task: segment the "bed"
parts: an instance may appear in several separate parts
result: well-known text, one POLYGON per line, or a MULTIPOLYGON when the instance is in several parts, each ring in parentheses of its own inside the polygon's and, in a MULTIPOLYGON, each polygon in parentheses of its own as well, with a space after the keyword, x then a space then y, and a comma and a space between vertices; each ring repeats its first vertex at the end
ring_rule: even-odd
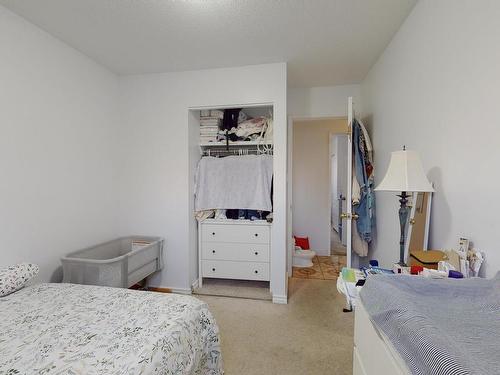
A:
POLYGON ((410 374, 410 371, 391 343, 386 337, 371 320, 362 302, 358 299, 355 309, 354 341, 353 358, 353 375, 373 375, 377 374, 392 375, 405 375, 410 374))
POLYGON ((489 375, 500 374, 500 360, 497 355, 500 344, 500 273, 493 279, 454 279, 432 280, 414 276, 398 275, 378 275, 369 277, 360 293, 360 299, 356 305, 353 371, 355 375, 383 374, 388 375, 413 374, 432 374, 443 375, 468 374, 489 375))
POLYGON ((176 374, 223 375, 218 328, 206 304, 193 297, 106 287, 69 284, 49 284, 29 286, 0 299, 0 374, 7 374, 146 374, 176 374))

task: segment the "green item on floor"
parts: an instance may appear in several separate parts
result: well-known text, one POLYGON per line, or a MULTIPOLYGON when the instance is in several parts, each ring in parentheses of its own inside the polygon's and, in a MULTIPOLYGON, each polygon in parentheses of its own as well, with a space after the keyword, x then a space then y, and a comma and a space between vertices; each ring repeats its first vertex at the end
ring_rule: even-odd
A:
POLYGON ((356 279, 355 270, 351 268, 343 267, 342 270, 342 277, 344 281, 349 282, 356 282, 356 279))

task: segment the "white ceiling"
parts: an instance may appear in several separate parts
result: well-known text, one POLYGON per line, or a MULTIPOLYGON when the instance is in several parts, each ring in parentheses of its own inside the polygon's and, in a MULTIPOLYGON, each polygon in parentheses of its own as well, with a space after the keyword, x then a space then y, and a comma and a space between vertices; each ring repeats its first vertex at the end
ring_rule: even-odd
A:
POLYGON ((361 82, 415 4, 416 0, 0 0, 1 4, 74 47, 118 74, 137 74, 225 67, 287 61, 289 69, 289 86, 296 87, 327 86, 361 82))

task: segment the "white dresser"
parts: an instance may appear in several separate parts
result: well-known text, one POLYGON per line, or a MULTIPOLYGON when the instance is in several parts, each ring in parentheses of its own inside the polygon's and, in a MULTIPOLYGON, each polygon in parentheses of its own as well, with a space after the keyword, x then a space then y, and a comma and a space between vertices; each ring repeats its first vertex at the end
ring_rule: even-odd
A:
POLYGON ((200 271, 199 286, 202 287, 202 278, 216 278, 270 281, 270 261, 271 225, 263 220, 256 221, 242 220, 219 220, 207 219, 199 224, 199 267, 200 271))

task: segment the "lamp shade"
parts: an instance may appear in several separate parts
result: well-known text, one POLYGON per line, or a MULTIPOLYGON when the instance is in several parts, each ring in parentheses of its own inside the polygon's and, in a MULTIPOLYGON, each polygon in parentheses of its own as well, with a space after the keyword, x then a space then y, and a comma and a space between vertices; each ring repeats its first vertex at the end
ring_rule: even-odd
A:
POLYGON ((392 152, 389 167, 382 181, 375 189, 379 191, 413 192, 434 192, 434 189, 426 176, 422 164, 418 155, 415 151, 407 150, 398 151, 392 152))

